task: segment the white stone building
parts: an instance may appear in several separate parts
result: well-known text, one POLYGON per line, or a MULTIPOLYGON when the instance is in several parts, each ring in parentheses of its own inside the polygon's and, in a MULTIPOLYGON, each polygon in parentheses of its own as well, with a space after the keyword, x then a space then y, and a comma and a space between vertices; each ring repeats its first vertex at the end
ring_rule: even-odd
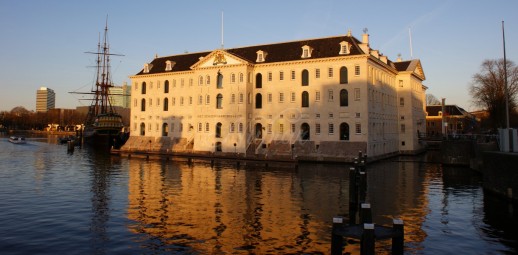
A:
POLYGON ((392 62, 378 51, 369 47, 369 36, 364 34, 361 41, 352 36, 350 32, 346 35, 228 49, 217 49, 207 52, 189 53, 155 58, 137 74, 130 77, 132 86, 131 109, 131 137, 123 149, 134 150, 186 151, 192 153, 238 153, 253 157, 293 157, 310 160, 340 160, 357 156, 359 149, 370 156, 378 157, 403 152, 415 153, 423 148, 418 140, 418 132, 425 133, 425 87, 422 83, 425 78, 420 60, 400 61, 392 62))

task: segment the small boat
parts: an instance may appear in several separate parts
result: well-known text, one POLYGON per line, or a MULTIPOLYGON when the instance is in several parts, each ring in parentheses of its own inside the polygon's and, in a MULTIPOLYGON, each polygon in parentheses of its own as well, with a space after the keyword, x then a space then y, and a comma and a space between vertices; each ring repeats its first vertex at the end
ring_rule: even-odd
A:
POLYGON ((19 136, 12 136, 10 137, 9 138, 9 142, 16 144, 25 144, 26 142, 26 141, 25 137, 19 136))

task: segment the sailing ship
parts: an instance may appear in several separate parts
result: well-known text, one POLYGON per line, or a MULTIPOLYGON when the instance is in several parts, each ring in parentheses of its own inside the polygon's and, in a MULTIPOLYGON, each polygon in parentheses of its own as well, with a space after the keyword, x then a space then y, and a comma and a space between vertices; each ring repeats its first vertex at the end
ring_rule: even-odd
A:
POLYGON ((103 39, 99 39, 97 52, 86 52, 97 55, 95 86, 89 94, 93 94, 93 99, 88 111, 86 119, 83 125, 82 136, 84 143, 100 148, 109 148, 113 147, 118 148, 122 145, 126 136, 123 132, 124 125, 121 114, 116 113, 112 105, 109 91, 113 84, 111 79, 110 64, 110 56, 114 55, 123 56, 119 54, 110 54, 107 39, 108 27, 106 23, 103 39))

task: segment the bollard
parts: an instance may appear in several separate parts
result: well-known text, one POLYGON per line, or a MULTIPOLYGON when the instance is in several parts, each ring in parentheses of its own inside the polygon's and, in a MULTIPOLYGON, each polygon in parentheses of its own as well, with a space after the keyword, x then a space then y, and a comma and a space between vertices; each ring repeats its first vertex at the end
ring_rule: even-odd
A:
POLYGON ((67 144, 67 152, 72 153, 74 152, 74 145, 73 141, 68 141, 67 144))
POLYGON ((372 214, 371 207, 369 203, 362 203, 361 206, 361 210, 360 215, 361 219, 361 223, 372 223, 372 214))
POLYGON ((366 223, 362 226, 364 226, 362 235, 361 240, 360 254, 363 255, 374 255, 375 253, 375 241, 374 228, 375 228, 374 224, 370 223, 366 223))
POLYGON ((360 173, 359 171, 359 198, 360 196, 359 200, 360 202, 364 202, 366 201, 367 185, 367 175, 365 171, 361 171, 360 173))
POLYGON ((393 230, 395 234, 395 235, 392 239, 392 254, 395 255, 402 255, 404 252, 404 227, 403 220, 399 219, 394 219, 393 222, 393 230))
POLYGON ((350 167, 349 177, 350 181, 349 182, 349 224, 356 224, 356 213, 358 209, 358 199, 357 188, 356 175, 356 171, 354 167, 350 167))
POLYGON ((343 226, 343 218, 341 217, 333 217, 332 235, 331 242, 331 255, 341 255, 344 243, 343 237, 335 232, 343 226))

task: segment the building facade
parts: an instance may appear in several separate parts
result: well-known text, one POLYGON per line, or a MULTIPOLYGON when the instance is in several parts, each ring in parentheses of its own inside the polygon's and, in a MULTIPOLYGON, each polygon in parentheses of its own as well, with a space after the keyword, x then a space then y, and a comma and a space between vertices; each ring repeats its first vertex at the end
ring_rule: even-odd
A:
POLYGON ((109 88, 109 99, 112 106, 115 106, 125 108, 130 108, 130 100, 131 86, 127 86, 126 82, 121 86, 114 86, 109 88))
POLYGON ((36 112, 46 112, 50 109, 54 109, 55 107, 55 93, 52 89, 45 87, 41 87, 37 90, 36 97, 36 112))
POLYGON ((194 152, 225 153, 239 153, 251 156, 271 157, 284 155, 292 157, 322 160, 329 158, 336 159, 356 156, 359 150, 374 157, 403 152, 415 152, 423 149, 418 140, 418 132, 425 132, 425 120, 424 99, 426 87, 422 83, 425 77, 419 60, 393 62, 369 46, 369 36, 364 34, 361 41, 352 36, 350 32, 346 35, 229 49, 216 49, 212 51, 157 57, 145 65, 139 73, 131 77, 132 86, 131 101, 131 136, 125 149, 142 148, 175 151, 186 150, 194 152))
POLYGON ((471 134, 479 129, 479 122, 473 114, 469 113, 462 108, 456 105, 444 105, 444 109, 442 105, 431 105, 426 107, 426 135, 429 137, 439 137, 451 135, 471 134))

